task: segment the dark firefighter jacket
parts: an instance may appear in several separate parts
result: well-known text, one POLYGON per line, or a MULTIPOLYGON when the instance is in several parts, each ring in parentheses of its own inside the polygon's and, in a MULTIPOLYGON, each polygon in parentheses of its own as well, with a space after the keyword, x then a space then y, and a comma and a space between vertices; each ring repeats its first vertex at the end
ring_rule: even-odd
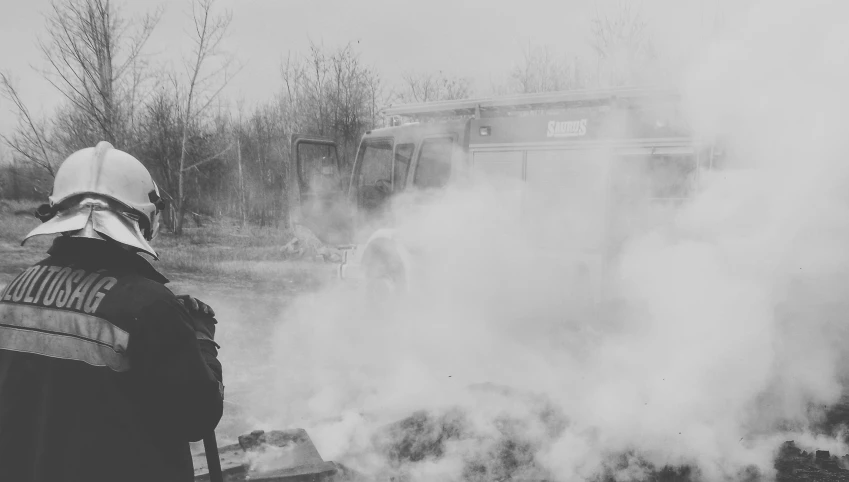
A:
POLYGON ((211 433, 222 415, 221 368, 213 352, 201 351, 188 313, 164 284, 168 281, 142 258, 110 242, 81 238, 59 237, 48 252, 50 256, 20 275, 0 294, 0 481, 30 482, 77 481, 192 481, 193 469, 189 444, 211 433))

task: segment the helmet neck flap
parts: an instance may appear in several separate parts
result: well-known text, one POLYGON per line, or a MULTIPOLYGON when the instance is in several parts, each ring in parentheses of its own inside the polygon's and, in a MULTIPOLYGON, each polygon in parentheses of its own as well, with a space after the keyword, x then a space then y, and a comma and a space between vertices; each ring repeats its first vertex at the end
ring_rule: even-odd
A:
POLYGON ((55 215, 33 230, 23 239, 22 245, 31 237, 42 235, 58 234, 95 239, 110 240, 126 246, 131 249, 143 252, 158 260, 158 256, 140 230, 137 216, 115 201, 101 196, 87 195, 69 201, 60 206, 55 215))

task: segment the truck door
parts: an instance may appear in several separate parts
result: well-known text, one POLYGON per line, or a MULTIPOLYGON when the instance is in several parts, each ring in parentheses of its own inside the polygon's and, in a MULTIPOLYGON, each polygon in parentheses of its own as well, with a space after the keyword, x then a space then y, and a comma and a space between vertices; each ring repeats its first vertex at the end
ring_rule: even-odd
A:
POLYGON ((330 139, 317 137, 293 135, 291 145, 291 158, 293 162, 290 168, 287 187, 291 223, 305 226, 325 243, 347 243, 350 238, 350 210, 344 196, 342 168, 338 155, 336 143, 330 139))

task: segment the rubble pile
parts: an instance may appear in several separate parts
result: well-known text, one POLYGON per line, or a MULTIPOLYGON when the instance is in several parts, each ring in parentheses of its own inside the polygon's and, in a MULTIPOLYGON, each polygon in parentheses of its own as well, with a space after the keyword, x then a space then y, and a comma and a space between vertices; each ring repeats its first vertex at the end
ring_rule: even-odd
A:
MULTIPOLYGON (((545 468, 537 457, 563 436, 570 424, 564 413, 546 397, 520 393, 507 387, 483 384, 472 387, 476 392, 509 398, 530 409, 522 417, 503 415, 492 421, 492 426, 483 429, 475 424, 475 416, 464 410, 456 409, 437 412, 421 411, 383 427, 375 433, 366 451, 370 457, 377 453, 383 461, 381 472, 364 474, 337 462, 324 462, 305 431, 300 429, 267 432, 257 431, 239 437, 238 444, 221 447, 221 464, 227 482, 257 481, 272 482, 410 482, 422 475, 416 471, 429 462, 439 462, 451 458, 461 463, 460 479, 465 482, 554 482, 562 480, 545 468)), ((752 465, 726 478, 730 482, 785 482, 796 481, 849 482, 849 455, 835 456, 824 450, 804 451, 788 440, 778 449, 774 462, 774 472, 764 473, 752 465)), ((609 455, 600 473, 588 482, 695 482, 705 480, 698 468, 691 466, 657 466, 649 462, 636 450, 609 455)), ((845 401, 826 413, 822 424, 814 430, 820 433, 838 433, 845 424, 848 406, 845 401)), ((196 482, 209 480, 203 454, 195 454, 196 482)), ((357 454, 348 454, 349 460, 356 461, 357 454)))
POLYGON ((775 467, 778 472, 776 479, 778 482, 801 481, 844 482, 849 482, 849 455, 838 457, 832 455, 827 451, 817 450, 811 453, 803 451, 796 446, 792 440, 783 444, 776 459, 775 467))
MULTIPOLYGON (((304 429, 266 431, 258 430, 238 437, 238 443, 222 447, 218 450, 224 482, 243 482, 249 480, 259 482, 340 482, 348 480, 349 471, 334 463, 323 460, 304 429)), ((193 462, 195 469, 194 482, 205 482, 210 480, 205 453, 193 454, 193 462)))
POLYGON ((296 225, 293 233, 293 237, 283 248, 283 253, 287 259, 299 259, 338 263, 342 261, 341 251, 327 246, 310 230, 300 225, 296 225))
MULTIPOLYGON (((631 451, 610 457, 603 470, 592 482, 681 482, 695 482, 700 480, 698 471, 688 466, 664 466, 659 468, 641 458, 635 452, 631 451)), ((736 480, 749 482, 750 478, 742 473, 736 480)))
MULTIPOLYGON (((438 416, 424 412, 419 412, 388 427, 375 444, 390 463, 393 472, 379 476, 380 480, 403 482, 410 480, 409 468, 412 463, 439 459, 446 455, 448 442, 477 439, 462 412, 454 411, 438 416)), ((548 421, 551 440, 528 440, 520 435, 519 421, 506 418, 497 422, 500 437, 486 445, 487 449, 464 460, 463 480, 469 482, 514 481, 554 481, 557 477, 542 468, 535 458, 541 443, 547 443, 560 435, 567 425, 562 419, 543 412, 541 416, 551 417, 548 421)), ((800 481, 849 482, 849 455, 838 457, 821 450, 806 452, 799 449, 791 440, 782 445, 775 459, 776 482, 800 481)), ((641 458, 636 451, 610 456, 602 472, 591 482, 695 482, 703 480, 699 471, 691 466, 669 466, 657 467, 641 458)), ((743 482, 758 482, 772 480, 755 467, 748 467, 736 474, 733 480, 743 482)))
MULTIPOLYGON (((324 462, 304 430, 256 431, 239 437, 238 443, 220 448, 221 465, 226 482, 256 481, 271 482, 407 482, 412 480, 410 470, 416 463, 439 460, 449 455, 451 442, 469 441, 482 438, 474 433, 466 416, 461 411, 451 411, 441 415, 419 412, 389 426, 374 438, 374 446, 388 460, 388 469, 382 473, 365 476, 337 462, 324 462)), ((468 482, 518 481, 529 482, 554 482, 558 478, 541 467, 536 458, 540 443, 521 436, 517 421, 505 418, 497 424, 500 437, 480 446, 485 450, 465 458, 461 479, 468 482)), ((791 440, 783 444, 775 458, 776 477, 769 478, 754 467, 744 469, 730 479, 736 482, 796 481, 849 482, 849 455, 838 457, 822 450, 807 452, 800 449, 791 440)), ((655 466, 641 458, 635 450, 610 457, 604 469, 592 482, 695 482, 703 480, 699 471, 692 467, 655 466)), ((195 482, 209 481, 204 454, 194 454, 195 482)), ((550 435, 554 436, 564 427, 558 422, 550 435)))
MULTIPOLYGON (((494 440, 476 433, 462 411, 450 411, 441 415, 419 412, 391 425, 375 438, 375 445, 389 462, 392 473, 386 475, 390 481, 403 482, 410 479, 409 470, 412 463, 439 459, 447 454, 449 442, 472 442, 483 449, 463 459, 463 479, 470 482, 482 482, 512 480, 535 481, 553 480, 551 474, 541 468, 535 456, 540 447, 540 441, 532 440, 523 435, 523 422, 506 416, 494 422, 500 435, 494 440)), ((540 416, 544 417, 549 415, 541 411, 540 416)))

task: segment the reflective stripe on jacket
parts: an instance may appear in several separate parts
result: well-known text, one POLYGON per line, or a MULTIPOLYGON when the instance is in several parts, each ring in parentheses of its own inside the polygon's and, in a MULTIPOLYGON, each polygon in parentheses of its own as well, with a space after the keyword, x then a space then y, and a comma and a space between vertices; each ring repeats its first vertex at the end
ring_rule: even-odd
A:
POLYGON ((216 358, 201 354, 188 313, 165 285, 168 281, 142 258, 110 242, 80 238, 59 237, 49 252, 49 257, 21 273, 0 294, 0 481, 190 481, 194 477, 189 444, 213 431, 222 414, 222 401, 219 390, 221 368, 216 358))

